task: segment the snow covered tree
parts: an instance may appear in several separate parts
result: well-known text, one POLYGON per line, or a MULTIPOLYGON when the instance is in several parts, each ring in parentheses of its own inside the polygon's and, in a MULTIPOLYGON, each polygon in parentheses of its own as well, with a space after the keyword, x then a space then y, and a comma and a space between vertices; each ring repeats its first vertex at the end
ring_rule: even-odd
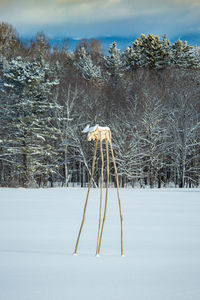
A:
POLYGON ((133 50, 129 49, 127 53, 128 57, 131 62, 132 65, 140 67, 144 67, 152 69, 161 69, 165 68, 170 65, 171 58, 171 54, 170 43, 166 38, 166 36, 163 36, 161 40, 158 36, 154 36, 150 33, 147 37, 143 34, 141 34, 141 37, 136 39, 136 40, 133 44, 133 50))
POLYGON ((140 179, 140 183, 143 177, 143 172, 141 168, 141 149, 139 146, 139 142, 140 138, 139 133, 137 126, 136 112, 133 106, 129 106, 129 113, 120 113, 116 119, 111 125, 113 140, 113 147, 115 152, 118 171, 119 177, 119 182, 122 187, 126 187, 130 182, 132 186, 140 179))
POLYGON ((139 65, 140 64, 139 61, 140 58, 134 50, 133 47, 129 46, 124 52, 122 55, 123 58, 126 66, 127 71, 128 70, 135 70, 139 65))
POLYGON ((139 135, 140 137, 138 141, 141 157, 142 155, 142 163, 143 173, 146 178, 146 184, 149 184, 152 189, 157 183, 158 178, 159 180, 160 173, 165 164, 164 159, 166 151, 167 143, 167 131, 164 125, 163 119, 164 117, 164 108, 160 100, 154 98, 148 97, 145 103, 143 115, 139 121, 139 127, 138 129, 140 133, 139 135))
POLYGON ((123 186, 129 183, 133 186, 137 183, 142 187, 148 185, 152 188, 156 186, 161 187, 161 185, 166 183, 166 173, 165 166, 167 154, 168 134, 165 119, 166 115, 166 111, 161 102, 157 99, 149 96, 144 104, 143 111, 138 114, 139 104, 134 105, 131 101, 128 106, 128 111, 119 114, 120 118, 116 119, 112 125, 113 139, 113 145, 115 150, 118 167, 119 176, 121 185, 123 186))
POLYGON ((174 180, 175 184, 182 188, 186 186, 198 186, 200 178, 199 179, 200 165, 200 138, 199 140, 200 132, 200 115, 197 109, 193 104, 188 102, 188 98, 187 95, 183 95, 175 101, 174 106, 170 111, 168 117, 168 124, 169 122, 168 132, 171 137, 171 142, 169 145, 171 161, 171 167, 173 171, 174 175, 174 180))
POLYGON ((200 63, 197 52, 196 52, 195 48, 189 45, 188 45, 186 41, 184 42, 179 39, 172 45, 172 64, 177 67, 186 68, 195 68, 200 66, 200 63))
POLYGON ((36 61, 30 62, 23 61, 20 56, 9 63, 8 68, 4 70, 4 91, 6 99, 6 108, 9 113, 8 122, 3 124, 7 134, 7 136, 4 142, 5 156, 13 157, 11 162, 15 167, 15 174, 12 176, 17 176, 23 186, 34 186, 36 182, 42 181, 47 181, 48 178, 54 171, 55 166, 51 164, 51 157, 56 154, 54 147, 54 142, 56 139, 56 132, 53 125, 54 119, 54 113, 56 109, 59 109, 58 105, 50 97, 52 88, 58 84, 54 74, 52 73, 48 64, 41 59, 36 61))
POLYGON ((76 67, 81 73, 84 79, 89 80, 93 80, 99 82, 103 81, 102 80, 102 72, 100 66, 95 65, 92 60, 91 57, 91 55, 89 55, 84 47, 83 47, 78 51, 77 56, 78 54, 78 60, 76 60, 75 59, 74 64, 76 67))
POLYGON ((87 40, 88 39, 83 39, 77 44, 75 52, 78 56, 81 51, 82 48, 84 48, 87 54, 89 54, 93 62, 93 63, 97 64, 101 61, 103 54, 103 49, 100 41, 95 39, 91 39, 87 40))
POLYGON ((60 166, 61 171, 60 172, 63 179, 61 180, 65 183, 62 185, 67 186, 72 176, 72 171, 70 167, 72 163, 75 159, 73 150, 77 147, 74 141, 74 132, 78 125, 76 106, 78 106, 78 102, 80 94, 77 86, 73 88, 70 83, 66 88, 66 86, 60 87, 60 97, 61 95, 60 104, 63 109, 57 110, 56 115, 56 127, 58 128, 59 136, 57 147, 59 154, 59 159, 58 159, 60 166))
POLYGON ((110 45, 109 52, 109 56, 105 57, 105 65, 107 69, 108 74, 109 74, 112 81, 114 81, 120 79, 123 75, 123 73, 125 69, 125 63, 123 59, 123 57, 120 51, 117 47, 117 43, 115 41, 114 43, 110 45))

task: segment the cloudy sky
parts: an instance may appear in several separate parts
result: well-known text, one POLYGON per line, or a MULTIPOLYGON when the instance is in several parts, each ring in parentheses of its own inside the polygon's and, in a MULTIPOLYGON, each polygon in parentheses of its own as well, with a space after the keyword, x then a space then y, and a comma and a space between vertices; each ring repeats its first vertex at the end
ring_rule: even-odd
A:
POLYGON ((89 37, 108 36, 118 35, 119 36, 126 36, 140 35, 140 33, 150 33, 162 35, 166 33, 168 38, 178 35, 182 35, 185 33, 200 33, 200 0, 0 0, 0 21, 5 21, 15 26, 20 35, 34 35, 37 31, 42 31, 51 37, 56 36, 61 36, 77 38, 89 37))

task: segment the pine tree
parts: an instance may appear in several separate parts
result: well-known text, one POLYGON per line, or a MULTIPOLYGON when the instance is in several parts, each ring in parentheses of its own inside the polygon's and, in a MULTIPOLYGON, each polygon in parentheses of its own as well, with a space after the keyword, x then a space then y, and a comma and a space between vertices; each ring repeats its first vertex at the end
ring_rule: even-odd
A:
POLYGON ((161 69, 165 68, 170 65, 171 57, 170 42, 167 40, 165 35, 164 35, 161 40, 158 36, 154 36, 150 34, 147 36, 141 33, 141 37, 136 39, 136 40, 133 44, 133 50, 128 52, 131 60, 131 55, 133 60, 132 65, 139 67, 146 67, 152 69, 161 69))
POLYGON ((52 73, 48 64, 41 59, 33 62, 25 62, 19 57, 10 62, 8 67, 4 72, 4 91, 7 98, 7 109, 9 112, 9 119, 5 128, 7 132, 7 138, 4 145, 8 155, 12 156, 12 162, 15 166, 15 176, 19 177, 23 186, 33 186, 35 182, 43 178, 47 179, 53 171, 54 167, 51 163, 51 157, 56 154, 53 144, 56 139, 56 133, 53 124, 54 111, 59 107, 54 102, 50 100, 51 91, 52 87, 58 84, 52 73))
POLYGON ((136 69, 139 65, 139 55, 137 55, 133 48, 134 47, 129 46, 124 52, 122 55, 123 59, 125 63, 126 67, 127 70, 136 69))
POLYGON ((122 55, 120 51, 117 47, 117 43, 115 41, 114 43, 110 45, 109 52, 109 57, 108 55, 105 59, 105 65, 112 80, 118 79, 123 76, 123 73, 125 69, 125 62, 122 55))
POLYGON ((188 45, 186 41, 184 42, 179 39, 172 45, 172 64, 176 66, 176 67, 189 68, 194 68, 199 67, 200 63, 197 55, 194 48, 192 46, 188 45))
POLYGON ((78 59, 74 61, 74 64, 79 71, 80 71, 83 78, 87 80, 94 80, 98 82, 102 80, 102 75, 101 68, 93 63, 92 58, 91 60, 91 55, 89 55, 84 47, 80 47, 82 48, 77 52, 78 59))

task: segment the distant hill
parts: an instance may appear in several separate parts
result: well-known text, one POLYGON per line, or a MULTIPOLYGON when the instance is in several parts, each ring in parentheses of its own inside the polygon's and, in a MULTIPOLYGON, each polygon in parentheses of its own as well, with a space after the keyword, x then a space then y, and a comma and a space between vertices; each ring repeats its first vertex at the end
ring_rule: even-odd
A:
MULTIPOLYGON (((127 47, 132 45, 132 43, 136 40, 138 36, 126 37, 115 36, 111 36, 107 37, 95 37, 95 39, 100 40, 102 44, 105 53, 107 54, 111 43, 115 42, 117 43, 117 47, 122 51, 124 51, 127 47)), ((50 45, 53 47, 54 46, 62 46, 64 42, 69 50, 73 51, 81 40, 82 39, 66 38, 59 37, 49 38, 50 45)), ((186 41, 187 41, 189 45, 194 46, 200 46, 200 33, 193 33, 189 34, 186 34, 174 37, 170 39, 169 37, 169 39, 171 43, 173 43, 180 38, 181 40, 186 41)), ((26 42, 30 41, 30 38, 26 37, 22 37, 21 40, 26 42)), ((86 39, 89 41, 92 39, 86 39)))
MULTIPOLYGON (((109 49, 110 44, 114 43, 112 42, 117 42, 117 46, 120 50, 124 50, 129 46, 131 46, 133 42, 137 39, 138 36, 126 37, 112 36, 108 36, 110 37, 97 37, 94 39, 100 40, 103 46, 105 53, 107 53, 109 49)), ((174 37, 171 40, 169 37, 170 42, 173 43, 180 38, 181 40, 186 41, 187 41, 189 45, 194 46, 200 46, 200 33, 194 33, 192 34, 187 34, 174 37)), ((81 39, 77 39, 67 38, 66 41, 68 48, 68 49, 73 50, 75 49, 77 44, 81 41, 81 39)), ((59 38, 53 38, 55 39, 50 39, 50 42, 52 46, 57 44, 58 45, 62 43, 63 39, 59 38)), ((86 40, 90 41, 90 38, 86 40)))
MULTIPOLYGON (((123 37, 112 36, 108 37, 95 37, 95 39, 101 41, 101 43, 106 54, 108 52, 110 44, 114 43, 112 42, 117 42, 117 47, 121 50, 125 50, 128 46, 132 45, 132 42, 138 37, 123 37)), ((55 45, 59 46, 62 45, 63 41, 65 40, 66 45, 68 49, 73 51, 81 40, 82 39, 65 38, 67 39, 57 38, 51 38, 50 41, 51 46, 55 46, 55 45)), ((85 40, 89 41, 92 39, 87 39, 85 40)))

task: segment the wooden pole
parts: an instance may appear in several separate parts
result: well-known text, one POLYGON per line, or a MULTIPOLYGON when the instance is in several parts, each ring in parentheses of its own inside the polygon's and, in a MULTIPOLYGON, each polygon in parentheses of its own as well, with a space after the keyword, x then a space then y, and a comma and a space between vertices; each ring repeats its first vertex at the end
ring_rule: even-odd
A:
POLYGON ((83 217, 79 232, 75 248, 74 254, 77 254, 77 250, 80 238, 81 233, 85 220, 86 215, 86 211, 89 195, 92 183, 93 175, 94 177, 94 172, 96 156, 98 141, 97 139, 96 142, 95 146, 93 159, 92 166, 91 175, 89 183, 88 190, 87 194, 84 208, 83 217))
POLYGON ((103 190, 103 177, 104 161, 102 145, 102 141, 100 138, 100 144, 101 160, 102 164, 101 165, 101 188, 100 199, 100 203, 99 220, 99 225, 98 229, 97 242, 96 254, 98 257, 99 253, 99 247, 100 237, 100 233, 102 218, 102 206, 103 190))
POLYGON ((99 221, 97 239, 96 255, 98 256, 100 252, 102 238, 105 222, 107 211, 108 194, 109 182, 109 150, 108 143, 110 143, 110 149, 114 166, 116 183, 117 187, 117 192, 119 208, 121 225, 121 254, 123 257, 123 219, 119 189, 119 182, 116 164, 111 140, 111 133, 109 127, 101 127, 97 125, 89 130, 89 128, 85 128, 83 132, 88 132, 88 141, 96 140, 92 165, 91 175, 88 188, 84 209, 82 221, 79 232, 75 248, 74 254, 77 254, 77 250, 83 226, 85 221, 87 204, 88 204, 89 195, 92 184, 94 174, 96 155, 97 151, 98 141, 100 141, 101 163, 101 185, 100 202, 99 221), (102 212, 103 190, 103 179, 104 159, 102 142, 105 138, 106 146, 107 168, 107 181, 106 188, 105 205, 104 209, 103 222, 102 221, 102 212))
POLYGON ((110 146, 112 157, 113 162, 114 166, 116 180, 117 188, 118 201, 119 207, 120 216, 121 226, 121 253, 122 257, 124 255, 123 252, 123 218, 121 204, 120 196, 119 191, 119 183, 117 170, 114 154, 112 146, 112 143, 110 139, 109 143, 110 141, 110 146))
POLYGON ((106 189, 105 204, 104 213, 102 226, 101 231, 99 244, 99 248, 98 252, 100 253, 101 244, 103 232, 106 216, 107 210, 107 205, 108 195, 109 179, 109 158, 108 145, 108 141, 107 139, 105 140, 106 144, 106 149, 107 165, 107 180, 106 189))

